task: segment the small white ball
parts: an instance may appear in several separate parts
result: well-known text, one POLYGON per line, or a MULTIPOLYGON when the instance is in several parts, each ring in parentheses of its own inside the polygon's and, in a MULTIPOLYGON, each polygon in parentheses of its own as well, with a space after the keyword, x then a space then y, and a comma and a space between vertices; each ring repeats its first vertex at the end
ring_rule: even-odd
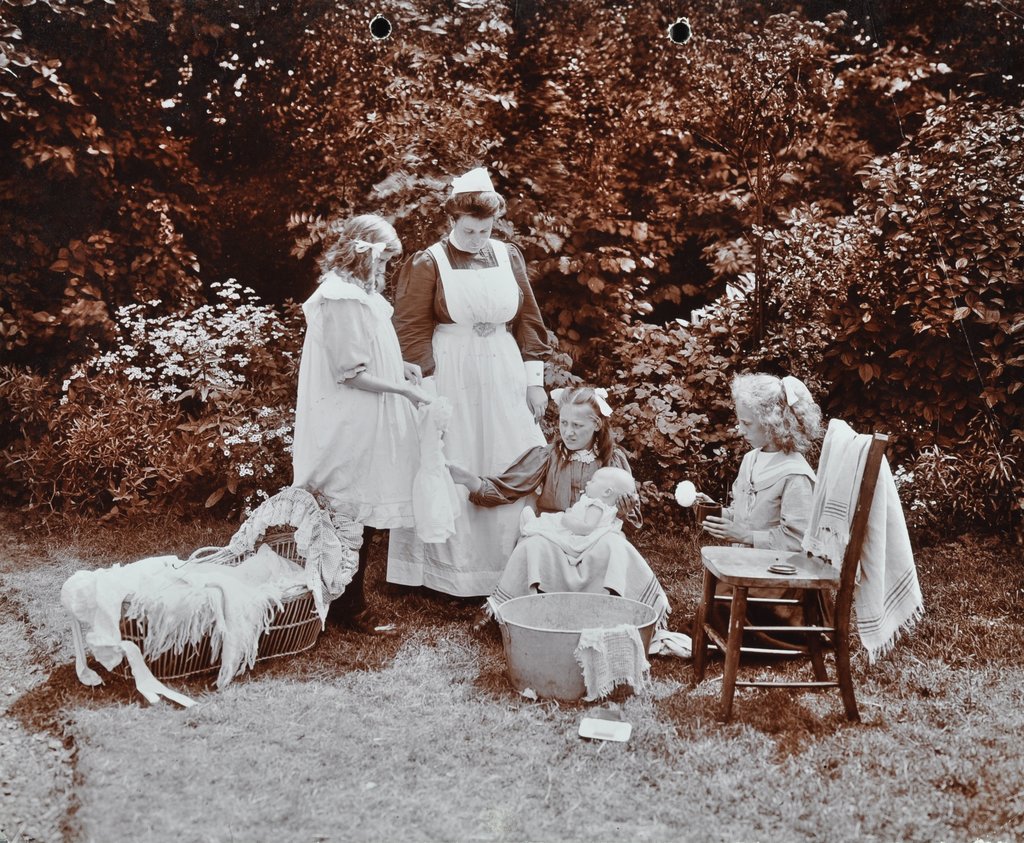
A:
POLYGON ((675 498, 678 504, 683 507, 689 507, 693 505, 696 499, 697 492, 694 483, 688 480, 683 480, 677 486, 675 492, 675 498))

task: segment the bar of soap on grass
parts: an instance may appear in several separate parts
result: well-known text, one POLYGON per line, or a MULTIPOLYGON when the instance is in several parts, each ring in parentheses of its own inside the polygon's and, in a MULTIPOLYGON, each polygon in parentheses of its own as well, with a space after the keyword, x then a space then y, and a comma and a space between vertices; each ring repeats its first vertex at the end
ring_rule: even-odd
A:
POLYGON ((624 742, 630 738, 632 729, 631 724, 623 721, 622 712, 616 707, 599 707, 591 710, 588 715, 582 719, 579 729, 579 736, 590 739, 624 742))

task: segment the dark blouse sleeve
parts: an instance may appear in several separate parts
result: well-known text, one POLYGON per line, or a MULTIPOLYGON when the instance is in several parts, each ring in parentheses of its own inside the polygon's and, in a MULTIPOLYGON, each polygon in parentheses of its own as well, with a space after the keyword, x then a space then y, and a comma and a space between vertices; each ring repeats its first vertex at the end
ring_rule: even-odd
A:
POLYGON ((403 360, 420 365, 423 376, 433 375, 435 366, 432 351, 432 338, 436 322, 434 304, 438 281, 438 271, 433 258, 426 250, 416 253, 404 263, 398 275, 393 323, 400 342, 403 360))
POLYGON ((536 446, 523 453, 512 465, 499 475, 481 478, 482 484, 478 491, 470 493, 469 500, 479 506, 495 506, 510 503, 521 498, 537 489, 546 478, 550 454, 550 446, 536 446))
POLYGON ((512 324, 512 332, 521 351, 523 360, 544 361, 550 354, 547 330, 529 280, 524 256, 518 247, 513 244, 507 244, 512 269, 522 293, 522 301, 520 309, 512 324))
POLYGON ((632 477, 632 471, 625 452, 619 448, 613 448, 609 464, 611 467, 620 468, 628 472, 629 472, 632 477))

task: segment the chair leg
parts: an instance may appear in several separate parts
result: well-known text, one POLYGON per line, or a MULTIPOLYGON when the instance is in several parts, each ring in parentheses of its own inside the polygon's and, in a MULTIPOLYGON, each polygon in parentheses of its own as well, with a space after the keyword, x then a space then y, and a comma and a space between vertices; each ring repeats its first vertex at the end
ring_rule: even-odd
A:
POLYGON ((838 626, 836 631, 835 652, 837 678, 847 718, 851 721, 859 721, 860 719, 853 686, 850 664, 849 629, 848 623, 844 626, 838 626))
POLYGON ((691 633, 694 676, 697 683, 703 681, 705 675, 707 660, 707 650, 710 642, 705 630, 705 625, 714 600, 716 577, 705 567, 703 574, 703 583, 702 596, 691 633))
MULTIPOLYGON (((814 632, 807 633, 808 652, 812 665, 814 677, 818 681, 827 681, 828 679, 823 656, 821 634, 814 632)), ((805 625, 811 626, 816 625, 821 625, 821 615, 818 592, 809 589, 804 591, 803 598, 803 612, 805 625)))
POLYGON ((729 621, 729 626, 720 711, 720 719, 727 723, 731 717, 733 700, 746 619, 746 608, 748 588, 743 586, 734 586, 729 621))

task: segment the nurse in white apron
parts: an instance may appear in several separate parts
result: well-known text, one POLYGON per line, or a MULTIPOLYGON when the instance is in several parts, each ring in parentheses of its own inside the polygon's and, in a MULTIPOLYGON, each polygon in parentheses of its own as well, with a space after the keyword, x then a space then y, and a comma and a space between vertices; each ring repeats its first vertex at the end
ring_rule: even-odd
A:
MULTIPOLYGON (((405 361, 420 365, 426 382, 450 400, 454 413, 444 438, 447 459, 483 477, 499 473, 529 448, 546 444, 538 423, 548 403, 543 386, 543 361, 550 352, 546 329, 527 277, 525 261, 517 246, 490 239, 494 221, 505 212, 505 200, 495 192, 486 170, 481 167, 453 180, 452 194, 444 205, 453 225, 449 234, 427 249, 410 257, 398 277, 394 321, 405 361)), ((463 499, 455 534, 446 544, 423 544, 410 528, 391 531, 387 578, 390 583, 426 587, 455 596, 484 596, 492 592, 518 539, 519 514, 526 500, 494 508, 479 507, 463 499)))

